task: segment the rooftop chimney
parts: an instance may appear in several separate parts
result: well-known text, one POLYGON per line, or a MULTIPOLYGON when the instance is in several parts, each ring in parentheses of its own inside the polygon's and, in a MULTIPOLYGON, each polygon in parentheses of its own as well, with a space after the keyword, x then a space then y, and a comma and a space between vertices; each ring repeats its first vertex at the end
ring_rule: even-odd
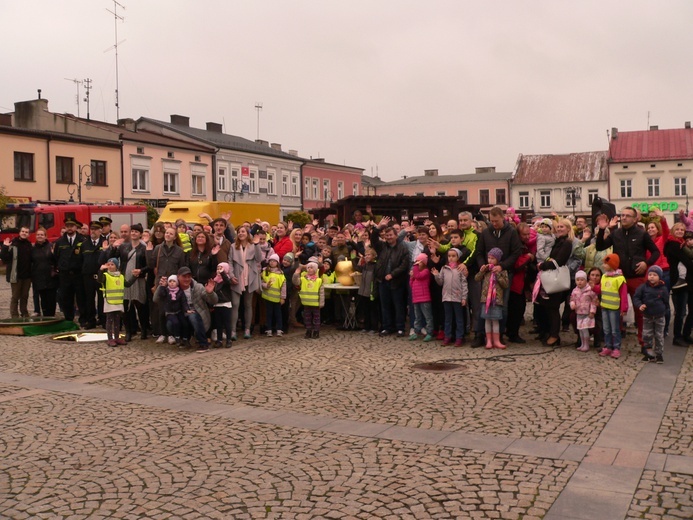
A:
POLYGON ((271 146, 271 148, 278 151, 282 151, 281 144, 277 143, 272 143, 271 146))
POLYGON ((188 127, 190 126, 189 122, 190 118, 186 116, 178 115, 174 114, 170 116, 170 122, 175 125, 188 127))
POLYGON ((611 136, 612 140, 613 140, 617 139, 618 135, 618 131, 617 127, 612 127, 611 132, 611 136))
POLYGON ((325 159, 323 158, 316 158, 312 159, 314 162, 318 162, 323 163, 325 162, 325 159))
POLYGON ((690 121, 686 121, 684 126, 686 129, 690 129, 691 127, 691 123, 690 121))
POLYGON ((207 121, 206 126, 207 131, 219 133, 223 133, 223 128, 222 124, 217 123, 213 122, 208 122, 207 121))
POLYGON ((487 173, 495 173, 496 169, 495 165, 494 167, 477 167, 475 168, 475 172, 476 174, 487 173))
POLYGON ((124 119, 119 119, 117 122, 117 126, 121 128, 123 128, 129 131, 135 132, 136 130, 136 123, 134 119, 130 118, 122 118, 124 119))
POLYGON ((428 170, 424 170, 424 176, 429 176, 431 177, 438 176, 438 169, 430 169, 428 170))
POLYGON ((255 142, 256 143, 263 146, 269 146, 269 142, 264 140, 258 139, 256 139, 255 142))
POLYGON ((291 150, 291 149, 288 151, 289 155, 296 156, 298 156, 298 151, 296 150, 291 150))
POLYGON ((651 127, 650 125, 650 130, 658 130, 658 126, 656 125, 652 125, 651 127))

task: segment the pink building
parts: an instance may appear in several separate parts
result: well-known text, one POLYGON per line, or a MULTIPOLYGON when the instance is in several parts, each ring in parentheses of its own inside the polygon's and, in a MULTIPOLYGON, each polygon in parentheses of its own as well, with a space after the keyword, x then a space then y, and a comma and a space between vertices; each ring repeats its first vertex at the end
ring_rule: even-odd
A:
POLYGON ((328 163, 321 159, 310 159, 305 162, 302 168, 303 186, 303 207, 305 211, 310 213, 312 209, 328 207, 334 201, 340 200, 347 196, 362 194, 361 180, 364 169, 328 163))

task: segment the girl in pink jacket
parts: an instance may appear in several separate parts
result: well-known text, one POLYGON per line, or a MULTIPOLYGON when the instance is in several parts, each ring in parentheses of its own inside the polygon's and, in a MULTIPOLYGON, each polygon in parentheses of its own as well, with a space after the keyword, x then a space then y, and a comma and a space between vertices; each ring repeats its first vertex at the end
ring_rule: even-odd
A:
POLYGON ((570 297, 570 308, 575 311, 577 318, 577 327, 581 341, 581 345, 576 350, 586 353, 589 349, 589 330, 595 327, 595 315, 597 311, 598 303, 598 297, 587 281, 587 274, 581 270, 576 273, 575 278, 576 286, 573 290, 570 297))
POLYGON ((409 340, 414 341, 418 339, 418 335, 422 333, 422 329, 425 321, 425 328, 426 334, 423 341, 428 342, 434 339, 431 333, 433 330, 433 319, 430 288, 430 272, 427 267, 428 259, 426 253, 422 253, 417 256, 410 273, 409 283, 410 283, 415 316, 414 333, 410 335, 409 340))

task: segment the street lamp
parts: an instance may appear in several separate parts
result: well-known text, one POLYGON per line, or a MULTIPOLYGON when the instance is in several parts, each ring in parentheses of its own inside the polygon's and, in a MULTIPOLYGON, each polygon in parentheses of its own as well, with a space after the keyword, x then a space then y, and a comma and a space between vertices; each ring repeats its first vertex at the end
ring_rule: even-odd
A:
POLYGON ((70 194, 69 202, 74 203, 74 198, 73 196, 76 190, 77 191, 78 203, 82 203, 82 191, 83 177, 87 178, 86 179, 85 186, 87 189, 91 189, 93 185, 92 176, 92 172, 91 165, 80 165, 78 168, 78 183, 72 182, 68 184, 67 189, 69 196, 70 194), (83 170, 88 167, 88 173, 83 170))
POLYGON ((242 198, 244 194, 242 187, 242 182, 241 185, 241 189, 239 189, 239 183, 238 179, 232 179, 232 192, 225 194, 225 201, 227 202, 231 201, 235 202, 237 193, 239 197, 242 198))

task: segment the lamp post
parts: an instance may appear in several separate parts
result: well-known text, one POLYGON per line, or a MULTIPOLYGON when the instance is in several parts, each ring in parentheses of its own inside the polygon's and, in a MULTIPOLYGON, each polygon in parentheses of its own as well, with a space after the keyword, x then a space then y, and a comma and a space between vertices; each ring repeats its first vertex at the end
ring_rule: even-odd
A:
POLYGON ((77 192, 78 201, 81 205, 82 199, 82 190, 83 178, 85 178, 85 187, 89 190, 93 186, 91 165, 80 165, 78 168, 78 182, 76 183, 72 182, 68 184, 67 189, 69 196, 70 194, 69 202, 74 203, 74 193, 77 192), (88 172, 83 171, 87 167, 88 172))
POLYGON ((239 183, 238 179, 232 179, 232 192, 225 194, 225 201, 228 202, 230 201, 235 202, 236 200, 237 193, 240 198, 244 197, 243 196, 242 183, 241 185, 241 189, 239 189, 239 183))

